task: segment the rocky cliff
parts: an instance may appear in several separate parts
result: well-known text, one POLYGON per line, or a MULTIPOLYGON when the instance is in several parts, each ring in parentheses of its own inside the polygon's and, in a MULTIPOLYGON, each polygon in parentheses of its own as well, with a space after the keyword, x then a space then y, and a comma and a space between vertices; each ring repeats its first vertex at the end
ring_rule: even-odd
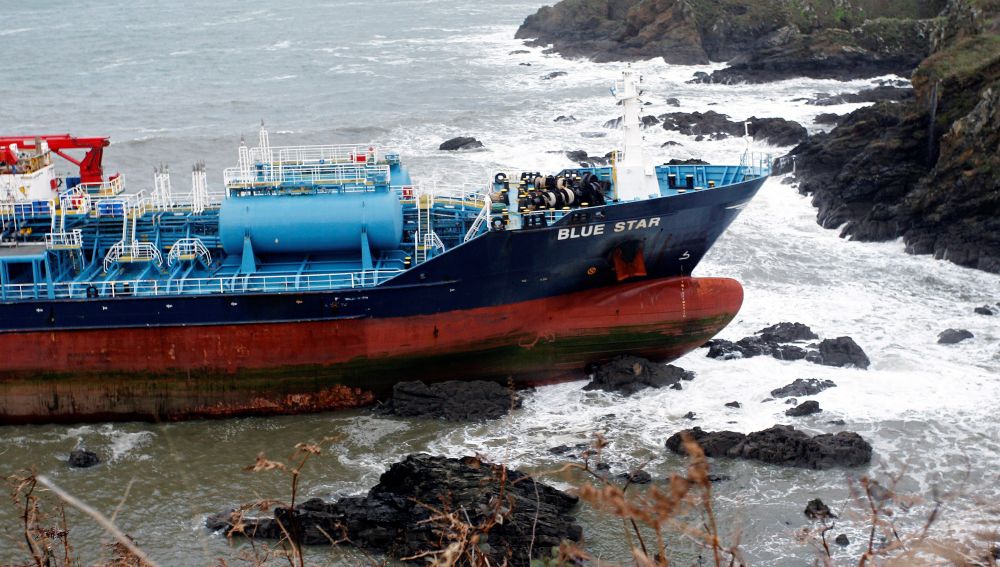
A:
POLYGON ((943 6, 943 1, 913 2, 906 0, 762 0, 751 2, 743 0, 563 0, 554 6, 543 8, 526 19, 516 35, 552 49, 567 56, 582 56, 601 61, 662 57, 671 64, 703 64, 712 61, 731 61, 731 69, 712 75, 708 80, 719 82, 764 81, 793 76, 838 77, 872 76, 893 72, 908 73, 930 50, 932 25, 926 20, 936 15, 943 6))
POLYGON ((911 103, 880 103, 857 111, 844 118, 833 131, 813 137, 793 150, 801 192, 811 194, 822 226, 841 227, 842 235, 861 240, 884 240, 903 237, 909 253, 930 254, 962 265, 1000 273, 1000 0, 950 0, 933 35, 933 53, 921 63, 912 76, 916 97, 911 103))

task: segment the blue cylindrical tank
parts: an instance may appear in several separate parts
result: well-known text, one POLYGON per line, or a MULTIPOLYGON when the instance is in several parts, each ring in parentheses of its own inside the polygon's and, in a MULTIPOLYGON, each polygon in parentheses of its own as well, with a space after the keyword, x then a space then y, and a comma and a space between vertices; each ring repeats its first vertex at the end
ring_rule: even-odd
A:
POLYGON ((360 251, 362 227, 366 228, 370 247, 375 250, 398 250, 402 235, 403 219, 402 208, 395 191, 381 191, 337 194, 231 197, 222 202, 219 221, 219 236, 225 252, 232 255, 241 254, 245 235, 249 235, 255 253, 272 254, 303 254, 360 251))

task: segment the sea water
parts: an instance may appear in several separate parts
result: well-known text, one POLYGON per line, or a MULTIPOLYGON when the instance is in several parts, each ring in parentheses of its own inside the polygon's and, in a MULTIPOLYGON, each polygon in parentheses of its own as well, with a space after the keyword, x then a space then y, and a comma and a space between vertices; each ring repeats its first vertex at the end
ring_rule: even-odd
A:
MULTIPOLYGON (((368 411, 168 424, 0 427, 0 475, 33 467, 109 516, 161 565, 208 565, 248 550, 202 528, 206 515, 255 498, 287 497, 288 481, 280 475, 242 472, 259 455, 286 457, 297 442, 319 441, 325 451, 305 468, 303 495, 329 498, 366 491, 391 462, 418 450, 454 456, 477 454, 537 472, 554 485, 569 489, 574 481, 552 472, 565 462, 548 448, 589 442, 599 432, 611 443, 604 453, 615 474, 644 465, 657 482, 683 470, 685 461, 663 449, 667 436, 689 426, 750 432, 787 422, 811 433, 856 430, 874 445, 873 465, 855 470, 811 471, 716 459, 712 471, 732 478, 715 484, 716 508, 727 540, 739 537, 745 558, 757 565, 811 564, 818 551, 797 535, 808 523, 801 510, 815 496, 843 513, 834 533, 847 533, 852 545, 832 551, 837 563, 852 563, 867 546, 867 523, 861 509, 850 504, 859 478, 868 475, 923 499, 896 517, 901 534, 918 532, 939 497, 944 507, 931 532, 937 541, 974 541, 1000 491, 1000 318, 974 315, 974 306, 1000 301, 999 276, 904 253, 901 241, 875 244, 848 241, 818 226, 809 200, 779 177, 771 179, 696 270, 696 275, 734 277, 746 287, 745 307, 721 337, 735 340, 777 321, 803 321, 824 338, 851 335, 873 360, 868 371, 758 358, 719 362, 698 349, 675 363, 698 374, 683 390, 648 390, 627 398, 582 390, 582 381, 537 389, 510 418, 472 425, 374 417, 368 411), (808 418, 787 418, 782 400, 766 402, 770 391, 797 378, 832 379, 838 386, 814 396, 824 411, 808 418), (65 458, 77 446, 96 451, 108 461, 95 469, 69 470, 65 458), (970 329, 976 338, 951 347, 936 344, 937 333, 949 327, 970 329)), ((0 133, 111 135, 104 172, 122 172, 131 191, 150 190, 153 166, 170 164, 175 192, 187 192, 189 166, 205 161, 211 190, 221 191, 221 169, 233 165, 242 136, 253 146, 262 119, 271 133, 271 144, 373 143, 400 152, 418 182, 445 185, 482 184, 498 169, 555 171, 572 165, 563 152, 576 149, 602 156, 618 145, 618 132, 602 127, 619 112, 608 90, 623 66, 564 59, 512 39, 518 24, 542 4, 534 1, 406 0, 269 2, 248 0, 239 3, 130 1, 25 3, 4 0, 0 40, 4 62, 0 87, 0 133), (438 152, 438 143, 457 135, 473 135, 485 144, 483 152, 438 152)), ((695 71, 710 71, 722 65, 681 67, 655 60, 632 64, 643 76, 647 114, 716 110, 737 120, 778 115, 819 131, 811 120, 820 112, 849 112, 860 105, 820 107, 804 103, 816 93, 855 92, 873 85, 871 79, 846 82, 798 79, 760 85, 687 85, 695 71)), ((696 157, 714 163, 737 163, 746 145, 741 138, 699 141, 655 126, 644 131, 647 150, 659 160, 696 157)), ((620 522, 583 505, 578 512, 589 552, 605 561, 630 562, 620 522)), ((70 510, 71 540, 86 563, 105 555, 107 538, 93 522, 70 510)), ((17 509, 0 506, 0 563, 24 559, 17 509)), ((311 552, 317 562, 356 564, 358 556, 322 549, 311 552)), ((697 550, 677 539, 675 557, 698 564, 697 550)), ((754 147, 780 155, 788 148, 754 147)))

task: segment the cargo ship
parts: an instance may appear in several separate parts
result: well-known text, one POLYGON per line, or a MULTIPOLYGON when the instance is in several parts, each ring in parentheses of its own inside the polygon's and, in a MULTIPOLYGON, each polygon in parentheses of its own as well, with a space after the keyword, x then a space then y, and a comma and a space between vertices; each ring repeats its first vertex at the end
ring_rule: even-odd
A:
POLYGON ((191 193, 174 192, 167 168, 155 170, 152 191, 127 191, 121 175, 104 176, 101 161, 108 138, 77 138, 69 135, 0 137, 0 424, 120 420, 164 420, 331 410, 372 404, 401 380, 487 379, 528 386, 581 377, 584 367, 627 353, 668 362, 703 344, 728 324, 740 309, 744 291, 733 279, 691 276, 699 261, 761 187, 769 173, 767 160, 748 153, 735 165, 654 165, 642 152, 640 79, 628 70, 612 90, 623 108, 623 148, 608 166, 568 168, 548 176, 535 172, 500 172, 477 188, 429 189, 413 182, 398 153, 383 151, 373 144, 276 147, 262 125, 256 147, 240 142, 235 166, 223 171, 224 193, 210 192, 204 165, 191 169, 191 193), (62 176, 54 172, 57 155, 76 165, 78 174, 62 176))

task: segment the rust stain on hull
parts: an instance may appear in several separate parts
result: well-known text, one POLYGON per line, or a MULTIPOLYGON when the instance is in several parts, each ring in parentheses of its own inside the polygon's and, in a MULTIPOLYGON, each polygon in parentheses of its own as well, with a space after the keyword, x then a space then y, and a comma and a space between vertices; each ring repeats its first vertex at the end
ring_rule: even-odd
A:
POLYGON ((583 366, 627 352, 665 362, 682 356, 719 332, 737 314, 743 299, 742 287, 735 280, 720 278, 676 278, 632 283, 508 305, 409 317, 190 327, 165 327, 0 334, 0 423, 127 420, 167 420, 259 414, 299 413, 358 407, 371 404, 400 380, 486 379, 515 382, 524 386, 578 378, 583 366))

